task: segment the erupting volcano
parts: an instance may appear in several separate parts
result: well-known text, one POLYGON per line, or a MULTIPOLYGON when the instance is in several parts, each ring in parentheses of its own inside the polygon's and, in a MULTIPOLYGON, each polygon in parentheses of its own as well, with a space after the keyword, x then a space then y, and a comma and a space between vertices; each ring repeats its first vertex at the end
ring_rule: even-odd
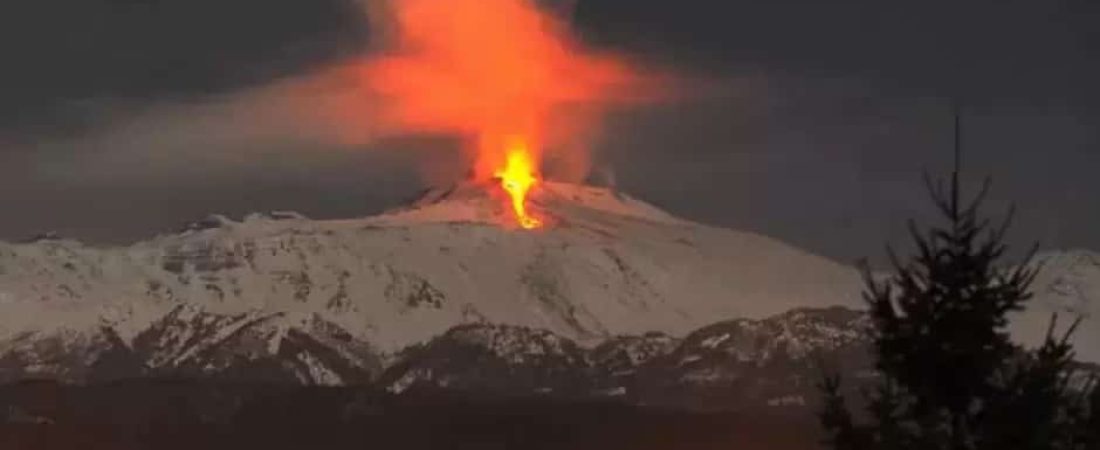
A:
POLYGON ((509 196, 505 207, 513 210, 517 224, 526 229, 537 228, 542 223, 528 211, 527 195, 538 183, 544 157, 550 155, 576 161, 586 157, 574 154, 584 148, 582 141, 610 101, 626 98, 627 90, 636 78, 625 64, 605 55, 593 55, 569 37, 566 25, 528 0, 395 0, 390 3, 391 34, 381 55, 369 60, 362 69, 363 80, 383 99, 382 127, 410 133, 442 133, 465 137, 475 178, 482 180, 499 179, 500 186, 509 196))

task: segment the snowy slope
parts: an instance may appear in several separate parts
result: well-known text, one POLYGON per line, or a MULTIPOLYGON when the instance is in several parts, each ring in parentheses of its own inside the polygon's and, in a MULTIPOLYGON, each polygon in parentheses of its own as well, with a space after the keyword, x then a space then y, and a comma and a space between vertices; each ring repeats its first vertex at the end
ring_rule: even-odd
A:
POLYGON ((682 334, 723 317, 761 317, 799 306, 849 304, 858 279, 850 269, 762 236, 708 227, 682 221, 634 199, 597 188, 548 183, 534 195, 535 209, 550 225, 534 232, 514 229, 499 193, 483 186, 462 185, 446 191, 430 192, 414 206, 374 217, 335 221, 312 221, 290 214, 252 216, 238 222, 215 216, 177 233, 122 248, 92 248, 73 241, 53 240, 22 244, 0 244, 0 323, 5 335, 65 325, 69 328, 112 326, 126 342, 180 304, 195 305, 213 314, 286 313, 292 318, 315 313, 388 352, 429 339, 460 323, 489 322, 544 328, 580 341, 594 341, 613 334, 635 334, 653 330, 682 334))
MULTIPOLYGON (((409 206, 376 216, 351 220, 313 221, 293 213, 253 214, 238 222, 218 215, 186 226, 182 231, 121 248, 98 248, 54 238, 19 244, 0 243, 0 353, 21 355, 14 361, 58 359, 34 354, 32 341, 89 343, 108 341, 137 352, 147 370, 223 370, 228 361, 246 360, 252 365, 279 368, 287 376, 312 382, 338 383, 360 378, 387 364, 403 347, 428 341, 462 324, 499 324, 547 331, 589 347, 614 336, 661 332, 678 338, 709 324, 733 318, 760 319, 802 307, 859 306, 860 278, 854 269, 760 235, 705 226, 678 219, 648 204, 606 189, 546 182, 533 192, 532 209, 548 226, 531 232, 515 228, 501 190, 492 185, 468 183, 428 192, 409 206)), ((1095 312, 1099 274, 1095 255, 1073 253, 1046 267, 1038 302, 1048 306, 1025 315, 1017 335, 1034 343, 1036 324, 1048 317, 1047 310, 1072 302, 1079 311, 1095 312)), ((1086 359, 1100 362, 1100 350, 1093 346, 1079 352, 1086 359)), ((1084 325, 1080 337, 1097 336, 1096 319, 1084 325)))
POLYGON ((1036 256, 1035 261, 1040 270, 1032 287, 1034 298, 1029 304, 1029 310, 1012 318, 1014 336, 1023 342, 1040 343, 1048 331, 1052 314, 1058 313, 1056 334, 1059 338, 1077 317, 1081 317, 1083 321, 1072 336, 1078 358, 1087 361, 1100 363, 1100 254, 1082 250, 1071 250, 1043 253, 1036 256))

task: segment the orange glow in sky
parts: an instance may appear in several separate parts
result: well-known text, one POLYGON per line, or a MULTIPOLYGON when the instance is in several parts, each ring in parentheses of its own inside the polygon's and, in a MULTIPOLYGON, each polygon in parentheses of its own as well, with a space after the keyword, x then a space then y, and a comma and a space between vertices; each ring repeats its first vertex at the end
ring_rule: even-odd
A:
POLYGON ((503 188, 510 194, 518 223, 526 228, 537 226, 538 221, 526 215, 525 196, 535 184, 548 143, 559 141, 561 130, 551 124, 561 122, 562 107, 579 104, 598 105, 610 101, 618 88, 632 80, 631 71, 617 60, 585 51, 569 37, 565 26, 528 0, 393 0, 390 5, 394 28, 385 52, 367 62, 362 75, 371 88, 386 100, 383 119, 405 129, 428 132, 456 133, 469 138, 474 176, 480 179, 501 178, 503 188))

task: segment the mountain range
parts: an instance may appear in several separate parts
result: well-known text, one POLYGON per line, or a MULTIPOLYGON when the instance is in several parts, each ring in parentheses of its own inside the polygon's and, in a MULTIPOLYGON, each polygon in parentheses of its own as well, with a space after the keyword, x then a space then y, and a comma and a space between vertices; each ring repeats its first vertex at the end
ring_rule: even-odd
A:
MULTIPOLYGON (((861 274, 854 268, 801 250, 766 236, 691 223, 613 189, 547 182, 534 191, 531 204, 546 226, 532 231, 515 227, 498 187, 470 182, 427 191, 407 206, 366 218, 319 221, 289 211, 250 215, 238 221, 215 215, 170 233, 124 247, 97 247, 49 235, 21 243, 0 243, 0 381, 45 377, 76 384, 135 378, 162 377, 320 385, 376 385, 395 393, 419 389, 501 394, 620 399, 634 403, 699 408, 751 407, 802 407, 811 401, 822 364, 835 364, 857 378, 869 376, 867 320, 860 311, 861 274)), ((1053 312, 1086 317, 1076 336, 1078 358, 1100 363, 1100 254, 1078 250, 1041 253, 1035 261, 1042 266, 1029 309, 1013 318, 1011 333, 1025 346, 1041 341, 1053 312)))

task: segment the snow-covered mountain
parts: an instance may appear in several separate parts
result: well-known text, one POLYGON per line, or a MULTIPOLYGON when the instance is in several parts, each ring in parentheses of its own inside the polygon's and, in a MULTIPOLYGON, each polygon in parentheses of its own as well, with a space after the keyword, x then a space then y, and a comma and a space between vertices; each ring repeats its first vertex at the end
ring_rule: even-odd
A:
MULTIPOLYGON (((650 205, 609 189, 548 182, 533 192, 532 207, 547 225, 534 231, 516 229, 500 190, 493 185, 470 183, 430 191, 405 208, 361 219, 317 221, 292 213, 253 214, 238 222, 218 215, 189 225, 177 232, 125 247, 99 248, 50 236, 30 242, 0 245, 0 378, 44 375, 73 380, 109 378, 123 367, 136 367, 139 373, 275 379, 317 384, 351 383, 372 378, 400 361, 403 350, 442 337, 464 337, 489 325, 538 330, 587 348, 620 338, 634 343, 640 350, 660 342, 628 337, 655 333, 677 340, 705 326, 730 319, 756 320, 782 314, 797 308, 859 307, 860 277, 854 269, 760 235, 706 226, 678 219, 650 205)), ((1044 324, 1050 310, 1068 308, 1095 315, 1100 266, 1096 255, 1080 252, 1051 254, 1039 285, 1038 307, 1020 319, 1019 337, 1035 340, 1034 324, 1044 324)), ((1100 362, 1100 344, 1079 348, 1081 357, 1100 362)), ((1097 336, 1096 319, 1083 325, 1077 342, 1097 336)))
POLYGON ((614 335, 659 331, 681 335, 722 318, 767 316, 801 306, 853 303, 858 277, 851 269, 763 236, 708 227, 679 220, 649 205, 605 189, 546 182, 532 200, 548 225, 534 232, 515 229, 501 193, 486 185, 466 184, 429 192, 409 207, 361 220, 314 221, 292 214, 252 215, 239 222, 217 216, 189 225, 180 232, 121 248, 95 248, 74 241, 49 239, 19 244, 0 244, 0 326, 7 337, 93 334, 107 328, 130 348, 179 308, 200 312, 215 329, 205 339, 220 341, 241 329, 261 325, 276 331, 257 333, 273 340, 268 347, 274 352, 290 330, 305 330, 315 321, 329 323, 385 355, 439 335, 458 324, 496 323, 544 329, 588 345, 614 335))
POLYGON ((816 401, 823 361, 857 380, 872 372, 867 315, 837 306, 823 309, 801 308, 763 319, 735 319, 712 324, 681 338, 653 332, 638 336, 621 336, 588 350, 570 340, 543 330, 497 325, 463 325, 425 344, 410 348, 379 380, 381 385, 392 392, 422 389, 516 396, 546 395, 569 398, 609 397, 641 404, 683 407, 690 409, 740 409, 793 407, 800 410, 816 401))
POLYGON ((1028 305, 1028 310, 1014 315, 1011 320, 1014 337, 1021 342, 1032 343, 1041 342, 1049 328, 1052 313, 1058 313, 1056 333, 1059 338, 1078 316, 1083 320, 1073 335, 1076 353, 1079 359, 1100 364, 1100 253, 1081 250, 1068 250, 1042 253, 1035 257, 1034 263, 1038 265, 1039 272, 1032 287, 1034 297, 1028 305))

